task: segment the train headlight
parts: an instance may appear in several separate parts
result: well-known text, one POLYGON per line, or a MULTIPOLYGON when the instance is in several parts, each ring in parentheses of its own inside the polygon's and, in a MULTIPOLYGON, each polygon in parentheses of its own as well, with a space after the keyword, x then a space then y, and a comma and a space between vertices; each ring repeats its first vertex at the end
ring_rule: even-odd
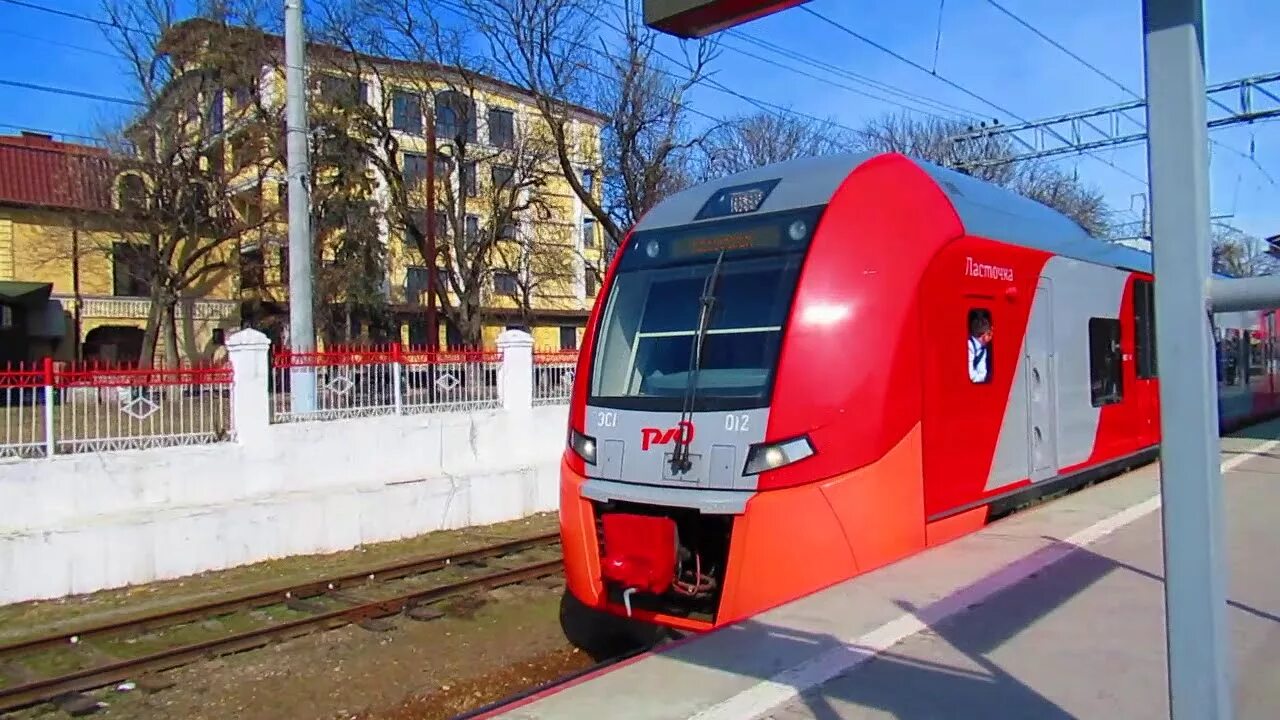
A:
POLYGON ((808 229, 806 223, 800 220, 796 220, 788 227, 788 233, 791 240, 798 242, 804 239, 808 233, 808 229))
POLYGON ((593 465, 596 463, 596 452, 597 444, 595 438, 582 434, 571 428, 569 435, 569 445, 570 449, 587 463, 593 465))
POLYGON ((657 240, 650 240, 647 244, 645 249, 646 253, 649 258, 657 258, 660 251, 660 246, 657 240))
POLYGON ((748 452, 743 474, 752 475, 782 467, 814 455, 815 449, 806 435, 800 437, 774 443, 764 443, 751 446, 748 452))

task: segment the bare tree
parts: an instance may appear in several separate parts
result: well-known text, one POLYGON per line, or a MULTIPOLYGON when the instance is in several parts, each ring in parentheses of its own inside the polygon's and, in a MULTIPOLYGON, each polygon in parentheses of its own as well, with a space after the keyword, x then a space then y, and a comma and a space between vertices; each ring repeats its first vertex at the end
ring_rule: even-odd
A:
POLYGON ((1215 223, 1212 234, 1212 268, 1213 272, 1233 277, 1248 277, 1276 273, 1277 264, 1274 258, 1261 249, 1263 244, 1261 240, 1224 223, 1215 223))
POLYGON ((668 195, 690 184, 694 151, 706 134, 693 131, 685 103, 690 89, 707 77, 708 66, 715 56, 715 45, 707 40, 691 43, 680 74, 668 71, 658 59, 655 33, 639 22, 634 0, 625 0, 610 22, 599 15, 604 6, 587 0, 463 0, 486 40, 504 78, 533 94, 554 141, 561 171, 583 204, 604 229, 607 247, 613 247, 644 212, 668 195), (576 104, 593 104, 607 119, 603 143, 604 201, 586 188, 579 170, 580 158, 591 159, 573 120, 576 104), (600 37, 601 28, 621 28, 620 50, 600 37))
POLYGON ((1109 226, 1108 218, 1110 213, 1099 190, 1083 183, 1075 176, 1067 174, 1055 166, 1039 162, 1019 163, 1007 185, 1010 189, 1050 207, 1054 208, 1073 219, 1095 237, 1102 237, 1108 232, 1109 226))
POLYGON ((1029 197, 1062 212, 1095 236, 1102 236, 1107 230, 1109 213, 1100 192, 1048 164, 1036 161, 988 163, 982 161, 1009 159, 1014 155, 1011 143, 1005 136, 986 136, 958 144, 951 138, 971 128, 961 121, 932 118, 923 120, 902 114, 881 116, 868 122, 857 134, 856 144, 865 151, 896 152, 947 167, 973 167, 968 173, 1029 197))
MULTIPOLYGON (((899 153, 947 167, 959 167, 978 160, 1012 156, 1012 145, 1006 137, 984 136, 980 139, 963 143, 955 143, 951 138, 969 127, 959 120, 947 120, 934 117, 922 119, 904 113, 883 115, 868 121, 856 132, 855 145, 865 151, 899 153)), ((1009 185, 1016 172, 1011 164, 980 165, 969 174, 1000 185, 1009 185)))
POLYGON ((713 130, 704 143, 699 172, 700 179, 705 180, 796 158, 825 155, 845 151, 853 146, 853 138, 829 121, 821 122, 792 115, 760 112, 736 118, 713 130))
POLYGON ((366 0, 360 3, 332 0, 321 7, 324 20, 318 37, 329 45, 312 56, 338 73, 368 79, 378 89, 353 117, 368 160, 386 190, 386 219, 404 234, 429 268, 440 268, 444 282, 436 286, 436 299, 445 316, 469 346, 480 345, 487 289, 491 287, 495 248, 509 239, 522 218, 546 201, 539 192, 555 169, 555 147, 512 108, 512 126, 480 139, 477 114, 480 100, 496 91, 481 59, 467 55, 465 34, 438 23, 427 0, 366 0), (403 139, 421 136, 437 155, 433 158, 419 148, 406 152, 403 139), (435 224, 435 241, 428 237, 427 222, 435 224))
POLYGON ((175 24, 175 0, 105 0, 104 7, 111 24, 106 27, 107 37, 125 58, 144 110, 107 135, 118 159, 115 168, 121 207, 122 230, 117 238, 79 251, 103 253, 113 261, 129 292, 149 297, 149 309, 140 361, 150 365, 162 336, 166 362, 176 363, 178 350, 177 307, 207 295, 219 286, 236 286, 240 242, 264 232, 274 219, 261 200, 264 181, 275 171, 270 135, 278 119, 256 93, 263 44, 214 21, 197 21, 202 32, 199 40, 175 24))
POLYGON ((508 295, 515 301, 523 326, 532 326, 537 310, 547 308, 572 309, 580 305, 575 290, 579 275, 578 270, 579 260, 573 240, 574 229, 571 225, 555 224, 547 221, 533 224, 517 237, 496 246, 494 260, 495 292, 508 295))

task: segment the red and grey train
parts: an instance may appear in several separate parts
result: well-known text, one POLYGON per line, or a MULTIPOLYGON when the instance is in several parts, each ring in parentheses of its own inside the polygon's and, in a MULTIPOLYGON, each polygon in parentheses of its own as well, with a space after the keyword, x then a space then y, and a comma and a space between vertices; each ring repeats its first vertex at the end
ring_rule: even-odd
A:
MULTIPOLYGON (((1094 238, 1062 213, 970 176, 892 153, 805 158, 763 167, 688 189, 656 205, 630 232, 612 263, 587 326, 575 377, 561 478, 560 519, 567 587, 564 622, 574 642, 585 644, 617 618, 696 632, 732 622, 976 530, 1005 508, 1152 460, 1160 438, 1150 255, 1094 238)), ((1223 422, 1245 423, 1278 407, 1273 366, 1275 314, 1236 313, 1212 317, 1219 344, 1223 422)))

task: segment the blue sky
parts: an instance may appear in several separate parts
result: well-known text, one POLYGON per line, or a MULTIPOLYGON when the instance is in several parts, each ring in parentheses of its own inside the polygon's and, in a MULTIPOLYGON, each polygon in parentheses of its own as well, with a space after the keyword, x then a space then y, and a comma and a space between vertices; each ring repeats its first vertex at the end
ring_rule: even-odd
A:
MULTIPOLYGON (((933 68, 937 42, 936 73, 1028 120, 1129 100, 1131 96, 1001 13, 986 0, 814 0, 807 6, 926 68, 933 68), (942 9, 941 36, 937 32, 940 5, 942 9)), ((0 79, 49 85, 104 95, 129 97, 130 84, 97 25, 0 1, 0 38, 6 59, 0 79)), ((855 128, 868 117, 903 109, 832 84, 839 83, 885 97, 886 93, 753 46, 740 37, 726 36, 713 78, 733 91, 855 128), (740 54, 735 47, 800 67, 825 79, 811 79, 740 54)), ((1009 124, 1016 121, 935 78, 798 10, 791 10, 743 26, 743 32, 906 92, 1009 124)), ((1041 0, 998 0, 1005 7, 1139 94, 1143 93, 1140 0, 1083 0, 1074 4, 1041 0)), ((1280 232, 1280 121, 1215 130, 1211 170, 1212 212, 1232 215, 1231 224, 1260 237, 1280 232)), ((1275 51, 1275 28, 1280 27, 1280 4, 1270 0, 1206 0, 1207 78, 1212 83, 1280 70, 1280 54, 1275 51)), ((0 133, 15 132, 12 126, 87 135, 128 108, 105 102, 0 86, 0 133)), ((1110 206, 1119 211, 1142 207, 1132 196, 1146 191, 1145 183, 1126 175, 1147 176, 1144 145, 1061 159, 1060 164, 1103 191, 1110 206)), ((716 118, 756 110, 749 102, 710 88, 698 87, 689 104, 716 118)), ((98 0, 23 0, 62 10, 101 18, 98 0)), ((661 49, 678 55, 680 41, 664 38, 661 49)))

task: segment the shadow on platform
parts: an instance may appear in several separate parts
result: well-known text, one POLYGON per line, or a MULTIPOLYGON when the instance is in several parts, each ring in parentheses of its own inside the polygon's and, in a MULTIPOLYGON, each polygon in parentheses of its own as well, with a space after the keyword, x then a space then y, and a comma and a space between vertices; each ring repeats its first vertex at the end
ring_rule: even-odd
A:
MULTIPOLYGON (((816 720, 837 720, 844 717, 837 704, 879 711, 902 720, 945 717, 958 719, 1025 718, 1052 720, 1074 716, 1014 676, 989 657, 996 649, 1114 571, 1131 571, 1162 585, 1161 576, 1049 537, 1052 542, 1016 566, 1049 552, 1058 558, 1049 565, 989 595, 982 588, 1004 585, 999 575, 1010 572, 1013 565, 1001 569, 923 608, 898 600, 896 604, 925 627, 913 636, 950 646, 968 667, 925 661, 895 653, 892 646, 883 649, 842 642, 834 636, 794 630, 751 619, 724 628, 697 642, 678 646, 662 653, 666 658, 792 687, 798 691, 786 704, 802 701, 816 720), (768 658, 788 658, 770 667, 762 667, 760 648, 769 644, 768 658), (988 622, 974 622, 970 610, 986 605, 988 622), (838 673, 822 665, 848 668, 838 673)), ((1280 622, 1277 616, 1231 601, 1232 607, 1273 622, 1280 622)))

